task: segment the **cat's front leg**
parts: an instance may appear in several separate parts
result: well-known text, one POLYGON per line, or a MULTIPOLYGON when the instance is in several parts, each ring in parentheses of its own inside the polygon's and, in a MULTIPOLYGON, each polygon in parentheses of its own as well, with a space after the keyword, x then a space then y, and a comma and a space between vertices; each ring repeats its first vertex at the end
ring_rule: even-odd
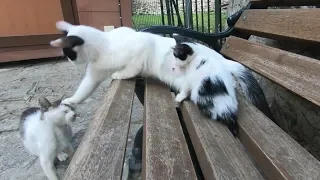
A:
POLYGON ((187 82, 185 82, 180 90, 180 91, 176 96, 175 101, 177 102, 181 102, 188 97, 190 91, 189 86, 187 82))
POLYGON ((58 160, 60 161, 64 161, 68 159, 68 154, 62 151, 58 153, 57 156, 58 160))
POLYGON ((72 158, 74 154, 74 150, 71 144, 72 143, 69 143, 67 149, 66 147, 66 151, 70 159, 72 159, 72 158))
POLYGON ((91 66, 93 65, 88 64, 88 65, 85 77, 84 78, 80 84, 77 90, 73 96, 69 98, 64 99, 62 102, 62 104, 78 104, 82 102, 88 98, 94 91, 99 84, 106 78, 106 72, 102 71, 91 66))
POLYGON ((188 97, 188 94, 185 92, 181 92, 178 94, 177 95, 175 99, 176 102, 181 102, 188 97))

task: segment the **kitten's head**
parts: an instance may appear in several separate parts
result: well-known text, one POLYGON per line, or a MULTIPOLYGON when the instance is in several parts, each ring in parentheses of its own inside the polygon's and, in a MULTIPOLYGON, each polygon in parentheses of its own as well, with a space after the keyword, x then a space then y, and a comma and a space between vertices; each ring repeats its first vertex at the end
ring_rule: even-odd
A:
POLYGON ((88 61, 93 61, 96 59, 96 55, 101 41, 101 35, 102 31, 89 26, 79 25, 73 25, 67 22, 63 21, 58 21, 56 24, 56 28, 60 31, 64 33, 64 37, 51 41, 50 44, 53 48, 54 47, 62 48, 64 54, 70 62, 79 63, 85 63, 88 61))
POLYGON ((69 105, 61 104, 62 99, 63 97, 56 101, 52 102, 51 102, 47 99, 45 97, 41 97, 39 100, 40 107, 41 111, 41 119, 43 120, 45 119, 49 121, 53 121, 55 124, 60 125, 69 124, 75 121, 76 117, 76 115, 75 108, 69 105))
POLYGON ((173 55, 174 55, 176 59, 177 65, 182 66, 182 67, 187 65, 194 57, 194 51, 190 45, 187 44, 189 43, 179 43, 174 46, 176 47, 173 47, 173 55))

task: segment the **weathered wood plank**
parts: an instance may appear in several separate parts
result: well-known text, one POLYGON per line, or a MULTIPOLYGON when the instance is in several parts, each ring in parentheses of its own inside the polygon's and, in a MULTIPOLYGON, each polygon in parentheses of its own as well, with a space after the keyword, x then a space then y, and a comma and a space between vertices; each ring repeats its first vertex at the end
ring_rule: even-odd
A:
POLYGON ((78 148, 65 174, 64 180, 92 180, 121 179, 124 158, 126 146, 132 106, 135 85, 135 81, 131 80, 113 80, 100 107, 97 111, 78 148))
POLYGON ((288 179, 292 180, 294 179, 298 180, 303 179, 319 179, 320 175, 320 162, 302 147, 293 139, 274 123, 263 114, 259 110, 241 97, 239 99, 239 137, 241 141, 246 147, 250 153, 269 179, 275 180, 276 179, 288 179))
POLYGON ((147 80, 145 92, 144 136, 143 151, 143 166, 142 179, 145 180, 187 180, 197 179, 195 172, 184 135, 182 129, 173 101, 170 90, 166 87, 152 80, 147 80))
POLYGON ((221 51, 221 53, 228 57, 237 61, 260 74, 297 94, 317 105, 320 106, 320 61, 310 58, 274 48, 235 37, 229 37, 221 51))
POLYGON ((236 177, 239 179, 251 179, 258 180, 263 178, 245 152, 241 144, 231 133, 226 126, 218 122, 204 118, 193 103, 189 102, 183 102, 182 107, 182 114, 194 148, 205 179, 211 180, 214 179, 232 179, 236 177))
POLYGON ((270 5, 292 6, 312 6, 319 5, 320 3, 320 1, 318 0, 250 0, 250 2, 255 3, 261 3, 265 4, 270 5))
POLYGON ((260 9, 258 10, 254 9, 244 11, 240 18, 234 27, 252 35, 254 35, 271 38, 278 38, 287 39, 302 40, 308 42, 320 42, 320 34, 318 31, 320 28, 320 9, 260 9))

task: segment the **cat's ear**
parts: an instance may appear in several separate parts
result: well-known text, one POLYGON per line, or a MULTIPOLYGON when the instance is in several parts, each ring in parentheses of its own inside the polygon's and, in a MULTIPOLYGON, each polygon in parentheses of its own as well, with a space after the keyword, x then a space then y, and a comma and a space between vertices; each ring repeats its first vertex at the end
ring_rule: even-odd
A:
POLYGON ((77 36, 66 36, 68 37, 63 37, 56 40, 50 42, 50 45, 53 47, 68 48, 72 48, 76 46, 82 45, 84 44, 84 40, 81 38, 77 36))
POLYGON ((42 98, 39 98, 39 104, 42 112, 45 112, 49 110, 49 109, 52 105, 49 100, 44 97, 40 97, 42 98))
POLYGON ((59 99, 57 100, 52 103, 52 107, 58 107, 61 103, 65 95, 64 95, 59 99))
POLYGON ((61 31, 67 31, 68 32, 74 25, 71 24, 65 21, 57 21, 56 24, 56 28, 61 31))

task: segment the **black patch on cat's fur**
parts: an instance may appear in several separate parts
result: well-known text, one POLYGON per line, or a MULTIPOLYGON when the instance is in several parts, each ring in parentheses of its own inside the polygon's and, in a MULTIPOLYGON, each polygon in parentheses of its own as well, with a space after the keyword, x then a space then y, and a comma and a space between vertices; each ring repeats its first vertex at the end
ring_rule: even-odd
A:
POLYGON ((74 52, 72 48, 63 48, 63 52, 65 56, 66 56, 71 60, 73 61, 77 59, 77 53, 75 51, 74 52))
POLYGON ((205 59, 202 59, 198 66, 195 68, 198 69, 207 62, 206 61, 205 59))
MULTIPOLYGON (((211 109, 215 106, 213 101, 216 96, 223 95, 228 95, 228 92, 226 87, 224 83, 221 79, 217 77, 215 81, 214 81, 210 79, 212 78, 208 77, 202 81, 202 84, 198 91, 198 96, 197 103, 196 103, 201 113, 206 117, 212 119, 212 112, 209 110, 211 109)), ((220 115, 218 115, 216 120, 226 125, 235 137, 238 135, 237 113, 236 110, 234 113, 233 111, 229 109, 228 111, 223 113, 220 115)))
POLYGON ((68 32, 66 31, 62 31, 63 35, 66 36, 67 36, 68 32))
POLYGON ((75 108, 68 104, 62 104, 64 105, 71 109, 73 111, 75 111, 75 108))
POLYGON ((63 48, 63 52, 65 56, 66 56, 71 60, 73 61, 77 59, 77 52, 76 52, 72 49, 76 46, 79 46, 84 44, 84 40, 81 38, 77 36, 66 36, 68 37, 64 37, 63 40, 65 44, 65 48, 63 48))
POLYGON ((173 53, 175 57, 180 59, 182 61, 186 60, 188 56, 189 54, 189 56, 193 55, 194 51, 193 50, 189 45, 185 44, 178 44, 174 47, 174 51, 173 53))
POLYGON ((200 109, 204 109, 213 108, 214 106, 212 97, 208 96, 198 96, 197 103, 198 108, 200 109))
POLYGON ((81 38, 77 36, 66 36, 68 37, 64 37, 63 40, 66 48, 72 48, 76 46, 82 45, 84 44, 84 40, 81 38))
POLYGON ((30 115, 31 115, 41 110, 39 109, 41 108, 36 107, 32 107, 30 108, 29 108, 22 112, 20 119, 19 130, 20 136, 23 137, 24 135, 24 127, 23 127, 25 119, 30 115))
POLYGON ((227 126, 228 128, 234 136, 235 137, 239 136, 238 135, 238 131, 239 131, 238 127, 237 118, 237 112, 238 111, 234 112, 230 110, 228 112, 224 112, 222 115, 218 115, 217 117, 217 121, 219 121, 227 126))
POLYGON ((227 89, 223 81, 218 77, 217 76, 215 81, 212 81, 210 77, 206 77, 202 82, 202 84, 198 91, 199 96, 210 96, 212 97, 220 95, 227 95, 228 93, 227 89))

